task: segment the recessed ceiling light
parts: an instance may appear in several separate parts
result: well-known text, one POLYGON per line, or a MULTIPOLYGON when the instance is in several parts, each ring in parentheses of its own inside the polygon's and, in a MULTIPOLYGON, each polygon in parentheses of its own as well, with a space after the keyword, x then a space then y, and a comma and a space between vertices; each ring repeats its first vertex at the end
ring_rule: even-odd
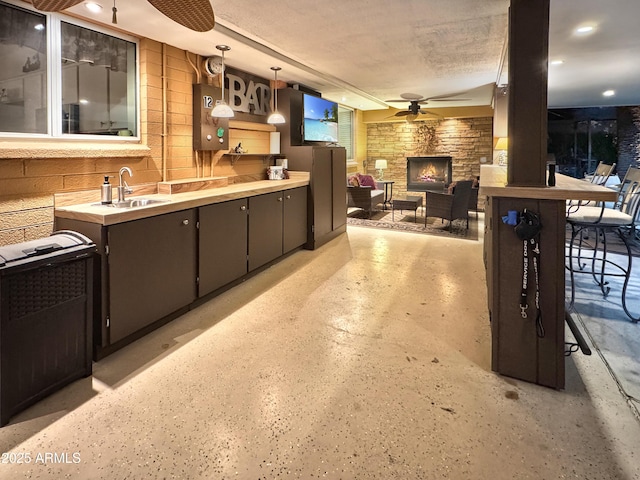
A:
POLYGON ((610 97, 615 95, 615 91, 613 90, 607 90, 603 92, 602 95, 606 97, 610 97))
POLYGON ((562 65, 564 62, 564 60, 558 59, 554 60, 553 60, 549 63, 552 65, 562 65))
POLYGON ((578 27, 575 31, 575 33, 582 35, 591 33, 594 31, 595 27, 592 25, 583 25, 585 26, 578 27))
POLYGON ((93 13, 99 13, 101 12, 103 7, 99 4, 94 2, 86 2, 85 5, 86 8, 93 13))

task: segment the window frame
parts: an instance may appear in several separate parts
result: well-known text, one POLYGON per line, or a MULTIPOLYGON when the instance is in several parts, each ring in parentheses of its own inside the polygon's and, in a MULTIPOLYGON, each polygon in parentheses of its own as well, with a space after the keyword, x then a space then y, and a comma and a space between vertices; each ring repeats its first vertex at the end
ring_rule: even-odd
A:
MULTIPOLYGON (((354 143, 355 139, 354 129, 355 117, 355 112, 353 108, 349 107, 339 104, 339 111, 338 115, 340 116, 340 110, 342 110, 344 114, 348 113, 350 118, 349 125, 349 145, 346 149, 347 159, 352 161, 355 157, 355 147, 354 143)), ((339 120, 338 125, 339 130, 341 122, 339 120)))
POLYGON ((141 139, 141 99, 140 76, 140 43, 138 38, 110 29, 106 27, 56 12, 41 12, 29 4, 12 0, 2 0, 2 2, 20 9, 33 12, 44 16, 46 20, 46 40, 47 64, 46 68, 47 102, 47 133, 0 132, 0 140, 36 140, 102 143, 106 144, 116 142, 140 143, 141 139), (129 136, 63 133, 62 104, 62 22, 74 25, 129 42, 135 45, 135 100, 136 130, 135 135, 129 136))

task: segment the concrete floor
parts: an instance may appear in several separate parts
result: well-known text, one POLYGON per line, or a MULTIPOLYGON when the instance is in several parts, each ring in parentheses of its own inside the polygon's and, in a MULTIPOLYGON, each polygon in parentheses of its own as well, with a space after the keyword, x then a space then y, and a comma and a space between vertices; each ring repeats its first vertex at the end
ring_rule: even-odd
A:
POLYGON ((490 337, 481 242, 349 226, 348 233, 316 251, 301 251, 95 365, 93 378, 82 379, 18 415, 0 431, 0 451, 31 456, 30 464, 15 464, 20 456, 4 455, 0 467, 0 479, 232 479, 565 479, 640 479, 640 425, 598 355, 568 357, 566 390, 558 391, 499 376, 490 370, 490 337))

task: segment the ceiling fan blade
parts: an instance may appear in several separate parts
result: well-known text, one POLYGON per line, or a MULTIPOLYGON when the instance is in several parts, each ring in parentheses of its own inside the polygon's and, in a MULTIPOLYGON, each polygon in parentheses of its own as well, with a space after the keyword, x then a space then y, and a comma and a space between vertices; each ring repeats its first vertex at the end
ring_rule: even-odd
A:
POLYGON ((454 99, 451 97, 456 97, 460 95, 463 95, 467 93, 467 91, 461 91, 463 92, 459 92, 453 93, 440 95, 426 98, 426 100, 430 100, 439 101, 437 100, 446 101, 451 101, 454 99))
POLYGON ((177 2, 174 0, 148 0, 153 6, 163 14, 172 20, 192 30, 199 32, 205 32, 214 28, 215 21, 214 13, 209 0, 192 0, 188 2, 177 2))
POLYGON ((58 12, 66 9, 76 5, 83 2, 85 0, 33 0, 33 5, 36 9, 40 11, 53 12, 58 12))
POLYGON ((419 113, 422 114, 426 114, 434 116, 434 117, 443 118, 441 115, 432 111, 426 110, 420 110, 419 113))
POLYGON ((412 93, 404 93, 400 95, 404 100, 413 101, 420 101, 425 100, 422 95, 420 95, 412 93))
POLYGON ((402 112, 398 112, 393 115, 399 117, 409 115, 412 113, 409 111, 400 111, 402 112))

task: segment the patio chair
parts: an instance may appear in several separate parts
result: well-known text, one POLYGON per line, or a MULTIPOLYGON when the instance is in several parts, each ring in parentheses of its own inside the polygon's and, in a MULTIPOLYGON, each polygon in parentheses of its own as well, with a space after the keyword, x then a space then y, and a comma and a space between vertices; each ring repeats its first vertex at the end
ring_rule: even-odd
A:
POLYGON ((600 162, 593 173, 585 174, 585 180, 586 180, 596 185, 605 185, 607 181, 612 174, 616 166, 616 162, 610 165, 600 162))
MULTIPOLYGON (((613 173, 616 166, 616 162, 610 165, 600 162, 596 168, 596 170, 590 174, 585 174, 584 180, 596 185, 605 186, 609 178, 613 173)), ((581 201, 567 200, 567 214, 569 215, 582 206, 587 206, 592 203, 589 201, 581 201)))
POLYGON ((630 243, 634 239, 636 231, 636 223, 640 206, 640 168, 629 168, 620 187, 619 200, 614 208, 607 208, 603 202, 598 206, 588 206, 582 205, 569 213, 567 217, 567 223, 571 229, 571 238, 569 244, 568 263, 567 267, 570 271, 571 291, 571 298, 570 305, 573 306, 575 296, 574 273, 590 273, 606 298, 611 289, 605 279, 605 275, 624 277, 624 282, 622 290, 622 307, 635 324, 640 318, 634 317, 629 311, 626 304, 626 294, 629 281, 632 258, 630 243), (607 236, 610 232, 617 234, 624 244, 626 249, 626 266, 608 258, 607 245, 607 236), (596 234, 590 234, 589 239, 593 238, 593 246, 584 247, 585 236, 584 232, 588 229, 594 230, 596 234), (591 250, 591 256, 583 256, 583 250, 591 250), (588 263, 592 264, 590 270, 584 270, 588 263), (577 269, 573 266, 577 263, 577 269))
POLYGON ((469 224, 469 199, 471 192, 473 181, 461 181, 457 182, 452 194, 426 191, 426 200, 425 227, 427 217, 434 217, 449 220, 449 229, 451 226, 451 221, 458 219, 462 219, 466 220, 466 227, 468 230, 469 224))
POLYGON ((368 186, 347 186, 347 207, 354 207, 359 208, 365 211, 370 219, 373 211, 379 203, 383 203, 384 197, 384 192, 379 190, 374 190, 368 186))

